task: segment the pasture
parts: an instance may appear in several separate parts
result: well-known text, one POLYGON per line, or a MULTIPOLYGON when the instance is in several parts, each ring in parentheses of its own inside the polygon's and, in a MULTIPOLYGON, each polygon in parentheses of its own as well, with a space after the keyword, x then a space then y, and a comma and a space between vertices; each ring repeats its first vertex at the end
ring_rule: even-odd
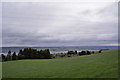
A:
POLYGON ((105 50, 107 51, 103 51, 102 53, 91 55, 80 56, 74 57, 50 59, 33 59, 19 60, 3 62, 2 64, 3 68, 2 77, 5 78, 117 78, 118 76, 118 50, 105 50))

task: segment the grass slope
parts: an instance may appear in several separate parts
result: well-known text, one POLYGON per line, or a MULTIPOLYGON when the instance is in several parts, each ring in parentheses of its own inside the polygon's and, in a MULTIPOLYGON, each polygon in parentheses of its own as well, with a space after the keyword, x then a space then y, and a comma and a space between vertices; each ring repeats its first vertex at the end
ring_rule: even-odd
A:
POLYGON ((107 50, 109 51, 105 51, 99 54, 85 56, 81 56, 69 58, 51 59, 45 59, 27 60, 23 60, 13 61, 3 62, 3 78, 117 78, 118 76, 118 50, 107 50))

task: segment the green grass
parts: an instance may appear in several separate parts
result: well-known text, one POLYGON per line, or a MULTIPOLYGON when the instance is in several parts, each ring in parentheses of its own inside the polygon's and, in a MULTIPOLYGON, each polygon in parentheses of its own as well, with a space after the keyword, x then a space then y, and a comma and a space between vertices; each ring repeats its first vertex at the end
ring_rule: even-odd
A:
POLYGON ((109 51, 105 51, 99 54, 83 56, 74 57, 70 58, 66 58, 52 59, 45 59, 27 60, 23 60, 13 61, 3 62, 3 78, 117 78, 118 76, 118 50, 107 50, 109 51))

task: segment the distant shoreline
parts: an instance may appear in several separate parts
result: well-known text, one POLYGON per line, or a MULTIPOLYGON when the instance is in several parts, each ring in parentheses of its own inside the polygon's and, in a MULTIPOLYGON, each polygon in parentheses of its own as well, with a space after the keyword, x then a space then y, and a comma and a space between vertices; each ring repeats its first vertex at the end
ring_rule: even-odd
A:
POLYGON ((8 53, 9 49, 10 50, 13 52, 14 52, 18 53, 20 49, 29 48, 34 48, 38 50, 40 50, 49 49, 51 53, 52 54, 56 53, 55 54, 57 53, 66 52, 70 50, 75 50, 79 51, 84 50, 94 51, 98 50, 102 50, 106 49, 104 50, 109 49, 118 49, 119 46, 57 46, 59 47, 55 46, 57 47, 2 47, 0 48, 1 50, 0 54, 1 53, 8 53))

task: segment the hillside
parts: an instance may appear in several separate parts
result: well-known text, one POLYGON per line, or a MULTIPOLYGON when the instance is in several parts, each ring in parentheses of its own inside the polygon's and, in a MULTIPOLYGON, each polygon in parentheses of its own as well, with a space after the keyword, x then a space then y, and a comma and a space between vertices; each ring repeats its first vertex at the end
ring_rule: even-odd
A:
POLYGON ((108 50, 101 53, 92 55, 82 56, 75 57, 69 58, 50 59, 44 59, 26 60, 21 60, 13 61, 3 62, 3 78, 117 78, 118 76, 118 50, 108 50))

